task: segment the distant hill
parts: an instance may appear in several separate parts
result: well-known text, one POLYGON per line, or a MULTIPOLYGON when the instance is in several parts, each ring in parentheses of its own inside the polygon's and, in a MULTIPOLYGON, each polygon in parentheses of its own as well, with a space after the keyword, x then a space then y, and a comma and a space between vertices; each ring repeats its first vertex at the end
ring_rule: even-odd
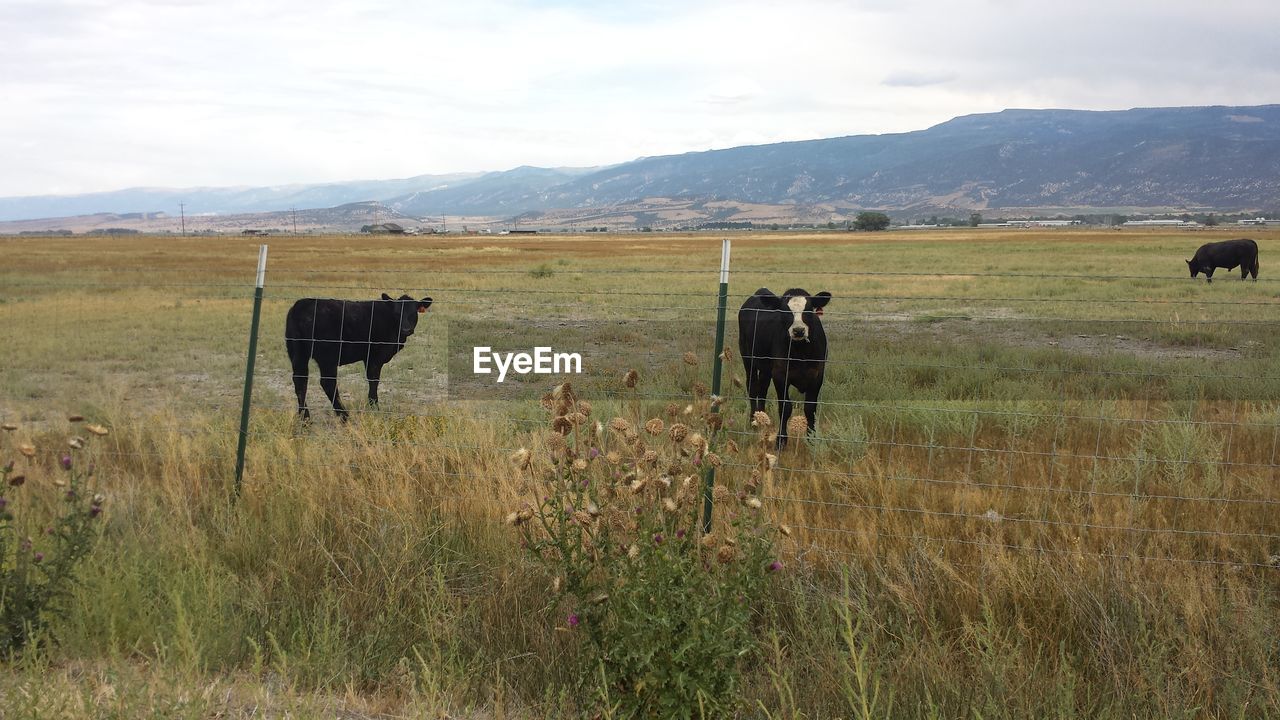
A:
MULTIPOLYGON (((415 177, 407 179, 262 188, 136 189, 80 196, 0 198, 0 220, 61 217, 97 213, 176 213, 180 201, 189 213, 246 213, 335 206, 372 200, 407 216, 575 217, 643 215, 658 198, 673 201, 691 210, 716 209, 693 218, 731 219, 730 206, 795 207, 794 217, 843 217, 860 209, 886 210, 898 215, 1017 208, 1154 208, 1224 210, 1276 210, 1280 202, 1280 105, 1243 107, 1148 108, 1121 111, 1015 110, 964 116, 921 131, 772 144, 640 159, 606 168, 517 168, 510 171, 415 177)), ((788 213, 769 210, 770 217, 785 217, 788 213)))

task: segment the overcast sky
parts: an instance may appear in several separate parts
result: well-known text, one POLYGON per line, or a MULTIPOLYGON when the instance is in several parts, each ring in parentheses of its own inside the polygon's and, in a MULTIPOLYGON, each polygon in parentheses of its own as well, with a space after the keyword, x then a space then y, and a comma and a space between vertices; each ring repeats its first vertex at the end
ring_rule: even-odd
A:
POLYGON ((66 194, 144 186, 177 187, 306 183, 540 166, 590 166, 648 156, 779 141, 921 129, 959 115, 1010 108, 1124 109, 1137 106, 1280 103, 1280 0, 865 0, 622 0, 542 2, 531 0, 347 0, 0 0, 0 195, 66 194))

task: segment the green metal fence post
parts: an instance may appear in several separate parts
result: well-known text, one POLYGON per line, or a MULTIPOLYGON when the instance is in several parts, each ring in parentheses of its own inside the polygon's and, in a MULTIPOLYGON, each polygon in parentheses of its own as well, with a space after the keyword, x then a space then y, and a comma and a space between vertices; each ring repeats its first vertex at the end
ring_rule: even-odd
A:
POLYGON ((264 244, 260 248, 257 270, 253 310, 244 382, 235 473, 234 500, 239 498, 241 491, 248 434, 248 427, 261 308, 263 297, 267 252, 268 246, 264 244))
MULTIPOLYGON (((714 399, 722 401, 721 391, 726 311, 727 305, 729 264, 731 241, 727 238, 722 240, 722 252, 717 311, 715 346, 715 356, 713 362, 712 387, 711 392, 714 399)), ((715 467, 709 464, 705 474, 703 518, 702 529, 705 534, 711 530, 713 506, 713 492, 715 481, 715 467)), ((711 409, 711 413, 719 413, 719 404, 713 401, 711 409)))

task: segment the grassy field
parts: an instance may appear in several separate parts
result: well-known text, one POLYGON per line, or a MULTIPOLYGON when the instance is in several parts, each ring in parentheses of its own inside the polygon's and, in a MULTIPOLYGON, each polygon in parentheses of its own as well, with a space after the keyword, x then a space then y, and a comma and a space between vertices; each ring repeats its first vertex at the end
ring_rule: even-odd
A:
MULTIPOLYGON (((91 451, 108 498, 105 530, 75 596, 51 626, 46 647, 10 664, 0 677, 7 717, 103 716, 563 717, 582 708, 569 672, 574 640, 553 629, 562 610, 547 600, 548 579, 523 563, 501 518, 530 492, 507 456, 546 441, 538 396, 556 381, 542 378, 499 391, 458 371, 472 344, 584 351, 587 374, 572 380, 600 420, 707 409, 721 234, 535 237, 272 237, 243 498, 228 507, 258 240, 234 238, 6 239, 0 242, 0 320, 7 352, 0 370, 0 420, 20 425, 0 446, 1 461, 22 441, 42 449, 27 469, 30 494, 51 493, 68 413, 81 413, 113 428, 91 451), (284 313, 297 297, 369 297, 430 294, 436 302, 403 352, 384 370, 381 407, 367 410, 359 365, 342 369, 340 387, 355 422, 337 425, 312 375, 312 426, 298 427, 283 340, 284 313), (642 378, 632 390, 621 379, 634 366, 642 378)), ((1100 231, 1074 230, 734 234, 728 345, 736 346, 732 311, 758 286, 834 293, 824 318, 832 350, 815 436, 783 453, 763 495, 772 517, 794 529, 782 550, 788 567, 759 611, 760 652, 750 662, 743 717, 1280 717, 1280 520, 1280 342, 1280 283, 1267 268, 1278 231, 1100 231), (1184 261, 1201 242, 1247 235, 1260 241, 1262 273, 1255 284, 1221 272, 1213 284, 1187 279, 1184 261)), ((750 442, 738 359, 726 364, 724 441, 750 442)), ((727 452, 719 481, 738 488, 757 459, 727 452)))

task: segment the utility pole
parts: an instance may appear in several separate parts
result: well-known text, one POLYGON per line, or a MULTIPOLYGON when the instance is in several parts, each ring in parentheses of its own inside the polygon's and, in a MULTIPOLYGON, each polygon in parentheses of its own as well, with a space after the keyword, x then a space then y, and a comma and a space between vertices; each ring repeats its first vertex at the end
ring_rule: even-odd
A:
POLYGON ((181 230, 181 234, 185 237, 185 203, 180 203, 181 230))
POLYGON ((296 211, 296 207, 291 209, 293 226, 293 234, 297 236, 297 224, 296 211))

